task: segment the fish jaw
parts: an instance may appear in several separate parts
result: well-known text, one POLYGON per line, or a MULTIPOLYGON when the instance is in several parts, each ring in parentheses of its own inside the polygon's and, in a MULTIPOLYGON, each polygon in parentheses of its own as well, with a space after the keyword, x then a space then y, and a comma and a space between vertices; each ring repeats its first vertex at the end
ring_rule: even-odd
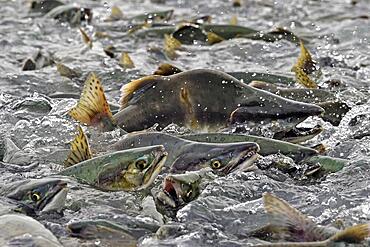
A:
POLYGON ((266 120, 281 120, 285 119, 289 122, 293 122, 297 124, 310 116, 314 116, 321 115, 325 112, 324 109, 319 106, 312 104, 295 101, 278 96, 272 93, 244 85, 255 92, 240 100, 240 107, 236 109, 231 113, 229 121, 230 124, 239 123, 250 121, 258 122, 266 120))
POLYGON ((162 169, 167 159, 168 155, 168 153, 164 151, 164 149, 161 151, 159 151, 155 159, 151 164, 149 168, 145 173, 143 181, 143 185, 138 188, 137 190, 140 190, 145 189, 150 186, 157 176, 158 176, 162 169))

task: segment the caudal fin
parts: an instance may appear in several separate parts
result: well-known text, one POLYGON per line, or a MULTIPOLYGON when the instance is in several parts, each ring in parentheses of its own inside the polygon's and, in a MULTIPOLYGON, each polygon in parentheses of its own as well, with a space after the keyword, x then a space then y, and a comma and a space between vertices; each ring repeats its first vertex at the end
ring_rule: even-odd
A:
POLYGON ((105 130, 110 130, 114 129, 115 123, 114 125, 113 117, 105 96, 103 88, 99 79, 93 71, 89 75, 85 82, 85 83, 80 99, 75 107, 74 107, 69 111, 69 115, 79 122, 84 123, 88 125, 97 126, 105 130))
POLYGON ((72 166, 83 161, 87 160, 92 158, 92 156, 89 145, 88 140, 83 130, 79 125, 78 127, 78 133, 75 138, 70 144, 70 152, 67 158, 64 162, 64 166, 67 167, 72 166))
POLYGON ((294 64, 291 70, 295 72, 298 82, 309 88, 317 88, 317 84, 311 79, 310 79, 308 75, 312 73, 316 70, 316 62, 314 61, 313 60, 311 55, 304 45, 303 41, 300 41, 300 55, 295 65, 294 64))
POLYGON ((370 224, 368 223, 366 224, 360 224, 349 227, 339 232, 330 238, 331 243, 332 242, 337 242, 356 243, 360 243, 364 240, 370 236, 370 224))
POLYGON ((278 234, 284 239, 289 241, 298 242, 302 242, 321 241, 327 238, 323 235, 322 228, 320 228, 313 222, 303 214, 289 204, 285 201, 269 193, 265 193, 263 197, 265 209, 271 218, 271 224, 274 228, 278 230, 278 234))

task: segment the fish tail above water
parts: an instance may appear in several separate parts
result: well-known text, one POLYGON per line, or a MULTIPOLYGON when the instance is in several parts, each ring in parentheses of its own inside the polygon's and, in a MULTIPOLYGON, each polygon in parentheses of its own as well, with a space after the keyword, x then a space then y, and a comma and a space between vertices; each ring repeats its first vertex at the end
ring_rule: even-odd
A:
POLYGON ((92 158, 92 156, 89 145, 88 140, 83 130, 79 125, 78 128, 78 133, 75 138, 70 144, 71 145, 70 152, 67 158, 64 162, 64 166, 67 167, 72 166, 83 161, 87 160, 92 158))
POLYGON ((356 243, 360 243, 365 239, 370 236, 370 223, 366 223, 368 224, 358 224, 347 228, 337 233, 329 239, 331 243, 332 242, 337 242, 356 243))
POLYGON ((271 219, 271 224, 275 226, 279 229, 279 234, 281 234, 284 239, 290 241, 302 242, 307 241, 319 241, 327 239, 324 235, 323 229, 319 227, 312 221, 306 216, 293 207, 285 201, 269 193, 265 193, 263 197, 266 212, 270 215, 271 219))
POLYGON ((312 73, 316 70, 317 70, 316 66, 316 62, 314 61, 313 60, 311 55, 304 45, 303 41, 301 39, 300 44, 300 55, 297 60, 296 64, 293 65, 292 70, 295 73, 297 81, 303 85, 308 88, 318 88, 317 84, 311 79, 310 79, 308 75, 312 73))
POLYGON ((318 85, 306 74, 302 68, 298 67, 293 67, 292 69, 295 73, 297 81, 301 84, 308 88, 314 88, 312 89, 318 88, 318 85))
POLYGON ((97 126, 102 129, 109 131, 114 129, 115 125, 112 114, 106 99, 103 88, 101 84, 100 80, 95 73, 91 72, 86 80, 81 96, 76 106, 71 109, 68 114, 76 120, 80 122, 88 125, 97 126))

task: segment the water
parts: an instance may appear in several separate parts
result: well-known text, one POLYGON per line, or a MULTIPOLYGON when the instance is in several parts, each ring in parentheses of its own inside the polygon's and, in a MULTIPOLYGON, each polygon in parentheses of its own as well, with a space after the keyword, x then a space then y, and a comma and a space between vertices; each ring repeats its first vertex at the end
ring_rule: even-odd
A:
MULTIPOLYGON (((201 196, 178 211, 176 221, 168 222, 175 230, 170 231, 168 226, 162 227, 164 239, 155 238, 155 233, 162 223, 150 210, 143 210, 143 196, 136 193, 117 192, 111 193, 103 192, 78 184, 73 184, 67 199, 67 206, 63 217, 51 217, 40 220, 67 246, 77 246, 82 243, 94 245, 99 240, 79 240, 69 237, 64 226, 69 222, 85 219, 107 219, 122 225, 138 238, 141 246, 171 245, 192 246, 238 246, 256 241, 246 237, 249 231, 267 222, 261 199, 262 192, 270 191, 287 200, 303 212, 313 216, 316 223, 327 224, 341 218, 347 225, 369 221, 369 153, 370 138, 367 130, 369 125, 370 45, 369 39, 370 25, 368 17, 370 10, 370 1, 366 0, 353 4, 349 1, 244 1, 241 8, 232 7, 231 1, 175 1, 167 0, 165 4, 155 4, 148 1, 82 1, 75 1, 93 9, 93 22, 89 24, 84 23, 83 27, 89 35, 98 30, 106 32, 114 36, 120 36, 127 21, 105 22, 111 6, 116 5, 129 17, 148 11, 175 9, 174 18, 180 20, 203 15, 212 15, 212 23, 228 23, 233 15, 237 16, 240 25, 262 30, 271 30, 277 27, 287 27, 299 36, 309 40, 307 47, 320 64, 323 76, 319 81, 321 87, 328 87, 326 81, 337 78, 341 83, 335 93, 352 108, 337 127, 318 119, 307 120, 309 125, 320 121, 325 126, 325 131, 309 143, 325 143, 331 156, 350 159, 351 163, 341 171, 327 176, 323 181, 312 185, 300 186, 291 178, 281 181, 275 180, 265 174, 243 173, 203 181, 201 196)), ((76 103, 75 99, 51 99, 46 96, 56 92, 80 94, 84 80, 72 80, 59 76, 55 64, 35 71, 21 71, 23 61, 39 50, 52 56, 55 61, 82 71, 84 75, 94 70, 101 77, 109 102, 118 103, 120 95, 119 89, 123 84, 143 75, 151 74, 161 62, 170 62, 183 69, 208 68, 226 71, 257 71, 292 75, 291 69, 300 51, 294 44, 284 40, 272 43, 242 39, 233 39, 210 46, 185 45, 176 61, 170 61, 158 53, 148 52, 149 48, 162 47, 163 39, 154 37, 142 39, 124 37, 110 40, 94 38, 93 47, 90 51, 82 41, 78 28, 29 13, 25 1, 1 1, 0 10, 0 133, 1 140, 8 137, 24 152, 23 161, 26 165, 36 161, 40 165, 28 172, 12 172, 1 166, 1 184, 30 177, 42 177, 56 172, 62 169, 61 163, 67 153, 68 144, 75 134, 76 123, 64 114, 76 103), (115 45, 119 54, 123 51, 129 52, 137 68, 126 70, 119 67, 117 58, 109 58, 102 50, 108 45, 115 45)), ((120 136, 119 132, 101 133, 89 128, 90 142, 93 150, 99 152, 103 146, 114 142, 120 136)), ((178 131, 169 126, 168 132, 178 131)))

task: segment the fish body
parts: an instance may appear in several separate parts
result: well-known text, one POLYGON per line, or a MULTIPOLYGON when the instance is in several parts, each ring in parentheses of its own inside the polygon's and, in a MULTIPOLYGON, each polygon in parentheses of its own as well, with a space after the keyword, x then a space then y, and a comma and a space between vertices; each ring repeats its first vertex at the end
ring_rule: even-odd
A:
POLYGON ((147 128, 153 126, 156 122, 162 128, 172 123, 200 131, 214 131, 235 122, 259 122, 265 120, 288 119, 299 122, 307 117, 323 113, 323 109, 315 105, 302 103, 285 99, 259 89, 255 89, 222 72, 204 69, 196 69, 169 76, 150 76, 128 83, 122 87, 121 111, 112 116, 117 125, 130 132, 147 128))

